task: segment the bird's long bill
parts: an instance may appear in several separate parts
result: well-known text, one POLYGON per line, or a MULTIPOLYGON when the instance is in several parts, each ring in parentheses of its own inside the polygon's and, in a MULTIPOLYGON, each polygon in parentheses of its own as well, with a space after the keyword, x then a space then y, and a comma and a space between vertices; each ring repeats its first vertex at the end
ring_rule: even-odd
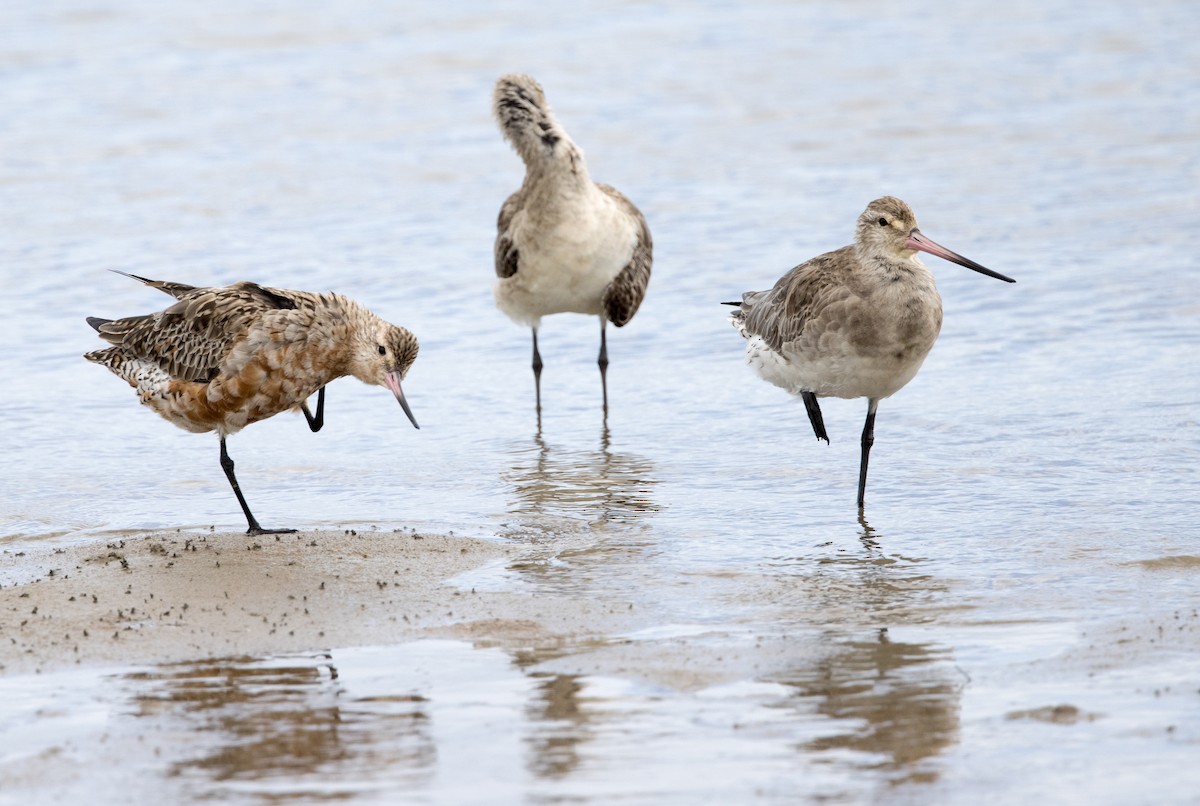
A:
POLYGON ((1013 284, 1015 280, 1004 275, 989 269, 940 245, 917 230, 912 230, 906 244, 907 248, 923 251, 968 268, 985 275, 1013 284))
POLYGON ((385 384, 393 393, 405 413, 416 429, 420 428, 406 400, 401 387, 401 379, 399 373, 395 372, 388 372, 385 377, 385 384))

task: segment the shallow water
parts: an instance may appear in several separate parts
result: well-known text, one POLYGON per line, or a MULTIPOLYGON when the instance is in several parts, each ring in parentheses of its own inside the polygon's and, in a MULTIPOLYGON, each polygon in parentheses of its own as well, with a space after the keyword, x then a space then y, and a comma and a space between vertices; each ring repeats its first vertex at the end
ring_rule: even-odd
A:
MULTIPOLYGON (((235 3, 100 3, 8 3, 0 31, 0 266, 4 287, 1 549, 100 540, 112 530, 242 528, 210 437, 185 434, 138 407, 130 389, 79 356, 98 344, 83 318, 149 312, 166 299, 105 269, 211 285, 249 278, 281 287, 340 290, 417 333, 423 347, 404 387, 422 429, 414 432, 386 392, 343 379, 329 389, 326 429, 313 436, 298 417, 280 416, 230 439, 240 479, 261 522, 306 528, 411 526, 527 543, 529 562, 484 570, 459 582, 634 602, 657 615, 657 628, 612 642, 541 659, 435 641, 298 657, 201 660, 184 667, 94 670, 4 680, 0 765, 10 771, 25 752, 101 767, 151 736, 161 755, 137 758, 147 790, 239 800, 309 798, 463 800, 484 790, 497 802, 762 800, 1045 800, 1187 802, 1200 787, 1197 663, 1200 272, 1192 244, 1200 198, 1200 18, 1187 2, 1017 3, 994 8, 923 3, 576 4, 570 12, 528 6, 235 3), (797 261, 846 243, 864 203, 886 192, 906 199, 931 237, 1019 281, 1011 287, 930 258, 946 305, 942 337, 915 382, 880 407, 864 525, 853 508, 863 401, 825 403, 831 446, 815 443, 798 402, 752 376, 718 301, 768 285, 797 261), (593 177, 620 187, 645 211, 655 238, 654 280, 636 320, 609 334, 611 415, 601 427, 594 322, 556 316, 542 327, 544 428, 536 432, 528 337, 491 305, 493 221, 522 168, 489 119, 490 85, 504 71, 538 75, 563 122, 586 149, 593 177), (655 651, 676 647, 714 675, 655 674, 655 651), (213 693, 211 709, 189 698, 191 686, 213 693)), ((127 799, 120 776, 61 785, 98 803, 127 799)))

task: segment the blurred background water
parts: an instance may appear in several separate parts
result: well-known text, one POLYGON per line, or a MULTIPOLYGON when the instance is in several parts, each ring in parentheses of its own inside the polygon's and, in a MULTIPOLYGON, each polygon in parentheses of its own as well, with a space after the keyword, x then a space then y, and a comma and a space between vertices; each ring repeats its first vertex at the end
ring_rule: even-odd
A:
MULTIPOLYGON (((720 691, 659 690, 649 713, 629 679, 576 672, 585 701, 630 706, 614 727, 629 744, 694 730, 700 701, 730 715, 767 708, 769 727, 647 753, 641 770, 666 776, 661 790, 599 782, 631 759, 598 751, 542 791, 491 767, 488 776, 511 800, 638 795, 693 801, 688 769, 700 747, 736 746, 721 796, 976 797, 1010 781, 995 772, 1020 758, 1028 792, 1187 800, 1200 784, 1190 766, 1200 734, 1196 657, 1200 268, 1193 245, 1200 202, 1200 20, 1189 2, 947 4, 924 2, 458 4, 11 1, 0 17, 0 275, 3 279, 0 549, 99 540, 116 530, 243 528, 210 436, 185 434, 138 406, 131 389, 80 356, 99 344, 83 317, 132 315, 162 308, 166 298, 106 269, 202 285, 251 280, 286 288, 341 291, 419 335, 422 352, 404 387, 422 429, 414 432, 386 391, 343 380, 329 388, 325 430, 311 435, 300 417, 281 415, 230 439, 241 482, 261 522, 307 528, 407 526, 525 542, 537 561, 472 582, 631 597, 661 613, 664 641, 702 627, 719 648, 787 637, 829 650, 720 691), (881 405, 863 525, 853 505, 864 400, 824 404, 832 446, 815 443, 799 402, 752 375, 720 301, 769 285, 795 263, 850 242, 857 213, 885 192, 909 201, 929 236, 1018 281, 1011 287, 928 257, 946 304, 943 334, 915 382, 881 405), (495 214, 524 171, 489 117, 492 82, 513 69, 534 73, 598 179, 618 186, 646 213, 656 245, 647 301, 629 327, 609 331, 611 416, 601 426, 595 320, 553 316, 542 326, 544 428, 536 433, 528 337, 491 304, 495 214), (1181 619, 1179 644, 1126 646, 1114 669, 1087 659, 1085 633, 1149 630, 1181 619), (870 709, 884 679, 896 702, 937 710, 914 759, 895 749, 916 745, 870 709), (1068 698, 1109 716, 1073 727, 1076 744, 1062 747, 1060 725, 999 718, 1068 698), (1141 774, 1097 784, 1114 759, 1141 774)), ((487 666, 478 673, 516 696, 547 681, 487 666)), ((453 794, 437 776, 406 783, 436 799, 453 794)))

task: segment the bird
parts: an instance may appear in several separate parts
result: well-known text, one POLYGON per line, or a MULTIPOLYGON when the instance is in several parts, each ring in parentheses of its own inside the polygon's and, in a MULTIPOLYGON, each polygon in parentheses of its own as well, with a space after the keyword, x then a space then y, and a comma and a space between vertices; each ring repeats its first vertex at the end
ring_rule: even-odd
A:
POLYGON ((499 212, 494 250, 496 281, 493 294, 498 308, 516 323, 532 330, 532 362, 539 429, 541 422, 540 376, 544 365, 538 349, 538 330, 543 316, 568 312, 600 317, 600 347, 597 361, 601 377, 604 420, 608 420, 606 323, 622 327, 632 319, 644 298, 651 273, 653 247, 651 234, 641 211, 616 188, 591 180, 582 149, 575 143, 553 113, 538 81, 526 74, 506 74, 497 80, 493 96, 493 110, 503 135, 522 158, 526 171, 522 187, 507 198, 499 212))
POLYGON ((225 439, 248 425, 289 409, 300 409, 314 433, 324 424, 325 385, 349 374, 368 384, 389 388, 414 426, 419 428, 400 385, 417 356, 419 342, 409 330, 387 323, 355 301, 333 292, 319 293, 272 288, 246 281, 223 287, 198 287, 118 272, 175 297, 176 302, 160 312, 118 319, 87 317, 88 324, 111 346, 84 354, 85 359, 106 367, 136 390, 141 402, 176 426, 195 433, 217 432, 220 446, 220 464, 247 519, 249 535, 291 533, 294 529, 264 529, 250 510, 237 479, 225 439), (317 414, 311 414, 305 402, 314 392, 318 393, 317 414))
POLYGON ((930 270, 918 259, 917 252, 925 252, 1011 284, 1016 281, 939 245, 921 232, 911 207, 896 197, 884 196, 869 203, 857 220, 854 244, 809 259, 784 274, 770 290, 745 292, 740 302, 723 303, 736 306, 729 319, 746 340, 746 361, 763 379, 801 397, 817 440, 829 442, 818 400, 823 397, 868 398, 867 414, 861 437, 861 453, 857 503, 861 514, 864 504, 869 454, 874 441, 874 427, 878 404, 904 387, 916 374, 937 339, 942 323, 942 302, 930 270))

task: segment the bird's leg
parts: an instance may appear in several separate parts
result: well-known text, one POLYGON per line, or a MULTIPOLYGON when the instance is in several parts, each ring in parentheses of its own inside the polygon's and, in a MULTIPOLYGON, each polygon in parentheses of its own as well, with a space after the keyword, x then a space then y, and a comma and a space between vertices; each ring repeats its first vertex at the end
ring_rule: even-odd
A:
POLYGON ((540 386, 540 378, 543 367, 543 363, 538 349, 537 334, 537 329, 535 326, 532 330, 532 342, 533 346, 532 355, 532 367, 535 379, 536 410, 540 429, 541 413, 540 386))
POLYGON ((306 402, 301 404, 302 411, 312 432, 318 432, 323 426, 323 420, 325 396, 325 388, 323 385, 318 392, 317 412, 314 417, 310 412, 306 402))
POLYGON ((869 398, 868 410, 862 434, 861 441, 862 450, 861 455, 860 472, 857 503, 861 513, 864 506, 865 491, 868 465, 869 453, 874 441, 874 423, 879 399, 869 398))
POLYGON ((816 395, 812 392, 807 391, 803 391, 801 395, 804 402, 809 419, 814 431, 815 435, 818 440, 823 439, 829 444, 829 439, 823 422, 823 418, 816 395))
POLYGON ((602 393, 603 413, 606 421, 608 410, 608 406, 606 380, 606 372, 609 362, 607 355, 606 342, 606 320, 602 316, 601 321, 601 334, 600 349, 597 362, 600 370, 602 385, 602 393))
POLYGON ((248 535, 273 534, 293 533, 296 529, 265 529, 260 526, 250 510, 238 483, 234 471, 234 463, 227 451, 225 438, 223 435, 220 439, 220 464, 227 477, 248 521, 248 535))

